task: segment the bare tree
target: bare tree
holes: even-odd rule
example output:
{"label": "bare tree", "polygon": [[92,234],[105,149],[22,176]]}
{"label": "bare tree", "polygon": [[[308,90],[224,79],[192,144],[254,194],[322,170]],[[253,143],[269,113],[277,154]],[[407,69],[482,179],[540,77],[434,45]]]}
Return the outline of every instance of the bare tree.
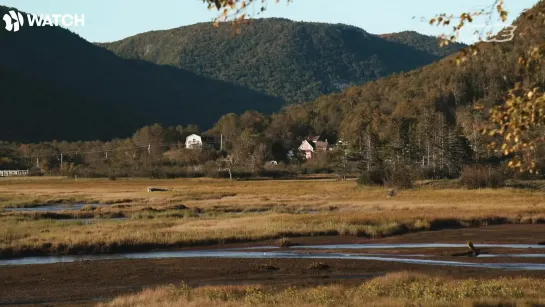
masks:
{"label": "bare tree", "polygon": [[230,154],[225,157],[217,160],[216,159],[216,163],[218,167],[218,171],[227,171],[229,175],[229,179],[232,180],[233,178],[232,174],[235,167],[239,164],[240,158],[240,156],[236,154]]}

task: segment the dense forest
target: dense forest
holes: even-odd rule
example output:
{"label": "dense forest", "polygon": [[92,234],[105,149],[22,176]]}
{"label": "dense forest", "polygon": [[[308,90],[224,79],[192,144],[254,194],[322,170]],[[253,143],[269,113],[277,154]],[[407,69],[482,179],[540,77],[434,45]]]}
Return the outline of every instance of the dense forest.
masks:
{"label": "dense forest", "polygon": [[414,32],[394,35],[384,39],[356,27],[347,25],[303,22],[296,22],[285,19],[273,18],[269,19],[256,19],[247,24],[240,25],[240,35],[233,36],[233,29],[228,23],[214,29],[208,22],[169,30],[147,32],[115,42],[102,45],[123,58],[146,60],[158,64],[175,66],[211,78],[235,83],[282,99],[289,103],[301,103],[311,101],[322,95],[339,91],[349,86],[362,84],[398,72],[411,70],[433,62],[462,48],[463,44],[454,44],[446,48],[440,48],[437,39]]}
{"label": "dense forest", "polygon": [[[119,56],[103,47],[88,42],[70,31],[57,27],[22,27],[18,33],[0,30],[0,88],[3,113],[7,114],[0,123],[0,140],[26,142],[54,140],[106,140],[115,137],[126,137],[139,127],[156,122],[166,125],[193,124],[208,128],[222,115],[232,112],[240,114],[247,110],[255,110],[267,114],[278,111],[289,102],[309,101],[324,93],[337,91],[351,84],[360,83],[399,71],[412,69],[432,62],[439,57],[397,43],[393,43],[350,26],[291,22],[279,19],[257,21],[246,28],[242,35],[233,38],[230,26],[225,25],[218,29],[207,23],[172,30],[146,33],[114,44],[103,45],[117,52]],[[0,6],[0,14],[7,12],[8,8]]]}
{"label": "dense forest", "polygon": [[465,44],[459,43],[452,43],[446,46],[440,46],[440,42],[439,38],[432,36],[423,35],[417,32],[413,31],[402,31],[402,32],[383,34],[379,35],[380,37],[385,39],[391,41],[406,45],[418,50],[440,57],[445,57],[451,55],[464,48],[467,47]]}
{"label": "dense forest", "polygon": [[[284,102],[280,99],[229,83],[206,78],[178,68],[157,65],[144,61],[122,59],[105,49],[85,41],[77,35],[59,27],[23,27],[17,32],[0,31],[0,86],[2,113],[0,124],[0,140],[26,142],[31,142],[58,139],[65,140],[79,140],[108,139],[128,136],[139,127],[156,122],[173,125],[179,123],[196,123],[203,126],[210,126],[223,114],[231,112],[241,113],[249,109],[255,109],[267,113],[279,110]],[[0,6],[0,16],[7,12],[8,8]]]}

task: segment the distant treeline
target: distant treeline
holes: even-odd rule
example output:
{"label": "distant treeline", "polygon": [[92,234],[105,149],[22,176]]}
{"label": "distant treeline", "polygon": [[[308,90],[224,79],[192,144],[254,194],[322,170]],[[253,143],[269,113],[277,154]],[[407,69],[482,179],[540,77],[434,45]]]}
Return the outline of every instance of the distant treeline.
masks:
{"label": "distant treeline", "polygon": [[[259,177],[289,177],[305,174],[325,173],[336,174],[341,180],[351,176],[358,176],[362,184],[388,185],[409,187],[417,179],[457,178],[477,173],[481,177],[470,179],[480,186],[498,186],[506,178],[522,177],[508,169],[500,156],[486,150],[487,140],[481,136],[474,140],[464,134],[464,129],[453,124],[440,112],[428,112],[411,121],[389,117],[377,107],[356,108],[351,121],[341,124],[339,132],[317,129],[322,123],[318,121],[310,124],[297,120],[305,117],[305,105],[289,107],[284,112],[268,116],[250,110],[241,115],[228,114],[220,118],[212,129],[203,132],[195,125],[171,127],[164,127],[158,124],[144,127],[135,132],[133,138],[86,142],[46,142],[35,144],[0,143],[0,169],[31,169],[31,175],[63,175],[73,177],[140,177],[163,178],[190,177],[232,177],[236,178]],[[307,160],[298,149],[302,141],[313,135],[317,135],[330,143],[331,150],[316,153],[312,158]],[[209,141],[200,149],[184,148],[186,137],[192,134],[207,136]],[[544,168],[544,161],[539,161],[540,168]],[[478,119],[477,114],[471,113],[474,120]]]}

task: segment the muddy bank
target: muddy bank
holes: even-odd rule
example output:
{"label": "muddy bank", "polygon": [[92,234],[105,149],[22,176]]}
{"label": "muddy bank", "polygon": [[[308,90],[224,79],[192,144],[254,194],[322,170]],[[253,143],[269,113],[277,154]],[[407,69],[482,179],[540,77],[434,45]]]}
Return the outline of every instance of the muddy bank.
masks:
{"label": "muddy bank", "polygon": [[26,246],[0,249],[0,259],[8,259],[22,257],[57,255],[113,254],[155,251],[184,250],[190,248],[227,248],[245,246],[277,245],[278,237],[289,237],[291,244],[300,245],[333,244],[350,243],[358,244],[393,243],[403,242],[408,243],[454,243],[463,244],[469,239],[476,244],[489,243],[503,243],[536,244],[545,242],[545,224],[507,224],[505,225],[485,226],[469,228],[413,232],[396,234],[380,239],[373,239],[368,237],[352,236],[341,236],[336,231],[320,232],[309,234],[298,234],[288,233],[277,236],[265,238],[258,240],[250,240],[242,238],[214,239],[186,242],[175,244],[157,244],[149,243],[128,245],[115,243],[87,245],[81,244],[56,244],[46,243],[39,246],[30,247]]}
{"label": "muddy bank", "polygon": [[[388,273],[406,270],[440,276],[451,276],[457,278],[487,278],[506,276],[523,276],[545,278],[545,271],[519,271],[473,267],[430,266],[417,264],[350,259],[235,259],[187,258],[183,259],[159,259],[84,261],[69,263],[34,265],[0,266],[0,306],[93,306],[98,299],[110,299],[119,295],[134,293],[146,288],[184,281],[192,286],[209,285],[263,284],[271,287],[310,286],[335,283],[348,284],[359,284],[365,280]],[[473,241],[478,248],[480,243],[534,244],[545,240],[545,225],[499,225],[467,229],[447,230],[414,233],[374,240],[350,236],[332,236],[289,238],[295,249],[302,245],[341,244],[436,243],[451,243],[463,245],[467,240]],[[434,255],[446,251],[459,251],[467,248],[425,249],[367,249],[367,253],[417,254]],[[258,242],[250,242],[203,246],[196,250],[204,251],[223,249],[236,249],[277,244],[277,239]],[[472,258],[440,257],[439,260],[489,263],[506,262],[506,258]],[[490,252],[517,253],[529,253],[528,249],[495,248]],[[531,259],[517,258],[509,261],[519,263],[544,263],[542,259]],[[545,253],[544,249],[535,249],[531,253]],[[291,250],[279,247],[278,252]],[[194,247],[179,250],[195,250]]]}
{"label": "muddy bank", "polygon": [[[545,278],[545,272],[533,271],[520,272],[500,270],[484,270],[477,268],[430,267],[410,264],[387,263],[376,261],[353,260],[273,259],[219,259],[204,258],[200,259],[123,260],[114,260],[95,262],[83,262],[43,265],[7,266],[0,267],[0,306],[10,304],[14,305],[26,303],[28,307],[40,302],[48,302],[49,306],[66,305],[72,300],[78,305],[87,300],[91,304],[98,298],[107,299],[124,294],[137,292],[144,288],[175,283],[185,282],[192,286],[209,285],[263,284],[280,288],[291,286],[311,286],[334,283],[349,284],[358,284],[367,279],[393,272],[406,270],[441,276],[452,276],[456,278],[478,277],[524,276]],[[322,262],[325,266],[315,265]]]}

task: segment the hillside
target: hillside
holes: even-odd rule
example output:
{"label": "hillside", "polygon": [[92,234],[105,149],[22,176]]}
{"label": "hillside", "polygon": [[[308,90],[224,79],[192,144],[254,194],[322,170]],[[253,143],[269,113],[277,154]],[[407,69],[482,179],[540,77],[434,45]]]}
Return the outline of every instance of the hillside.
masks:
{"label": "hillside", "polygon": [[[209,79],[178,68],[158,65],[143,61],[122,59],[105,49],[90,43],[67,30],[55,27],[24,27],[18,32],[8,32],[2,28],[0,32],[0,85],[2,116],[0,123],[0,140],[27,142],[31,141],[52,140],[108,139],[127,136],[143,125],[159,122],[172,125],[194,123],[205,127],[211,125],[223,114],[231,112],[241,113],[249,109],[254,109],[268,113],[279,109],[283,104],[282,100],[229,83]],[[0,5],[0,16],[9,10]]]}
{"label": "hillside", "polygon": [[454,54],[456,52],[468,46],[462,43],[453,43],[443,47],[440,46],[440,42],[438,38],[433,36],[424,35],[414,31],[402,31],[402,32],[383,34],[379,35],[380,37],[390,41],[395,42],[409,46],[413,48],[439,57],[443,57]]}
{"label": "hillside", "polygon": [[[341,137],[351,140],[358,149],[367,153],[374,161],[382,159],[412,166],[417,165],[437,171],[450,171],[463,164],[458,160],[470,152],[473,159],[488,159],[492,154],[486,146],[491,140],[482,135],[478,130],[488,119],[487,112],[473,111],[473,105],[478,104],[488,108],[503,102],[506,92],[517,82],[545,87],[545,67],[541,65],[531,73],[520,74],[517,61],[530,47],[545,43],[545,2],[541,1],[516,20],[517,29],[514,40],[501,43],[479,43],[479,55],[473,57],[458,67],[453,56],[407,73],[396,74],[364,85],[351,87],[342,92],[323,96],[311,103],[289,107],[284,112],[274,115],[268,133],[279,138],[288,136],[325,135],[331,140]],[[538,162],[545,170],[545,160]]]}
{"label": "hillside", "polygon": [[339,24],[296,22],[285,19],[253,19],[250,24],[241,26],[241,34],[234,38],[232,27],[228,24],[223,24],[218,30],[209,23],[203,23],[169,30],[147,32],[112,43],[100,44],[123,58],[137,59],[182,68],[197,74],[220,80],[228,81],[284,99],[288,103],[298,103],[311,101],[323,94],[337,92],[349,86],[365,83],[398,72],[411,70],[432,63],[446,54],[453,53],[452,48],[441,53],[430,47],[430,38],[425,36],[407,43],[387,40],[356,27]]}

